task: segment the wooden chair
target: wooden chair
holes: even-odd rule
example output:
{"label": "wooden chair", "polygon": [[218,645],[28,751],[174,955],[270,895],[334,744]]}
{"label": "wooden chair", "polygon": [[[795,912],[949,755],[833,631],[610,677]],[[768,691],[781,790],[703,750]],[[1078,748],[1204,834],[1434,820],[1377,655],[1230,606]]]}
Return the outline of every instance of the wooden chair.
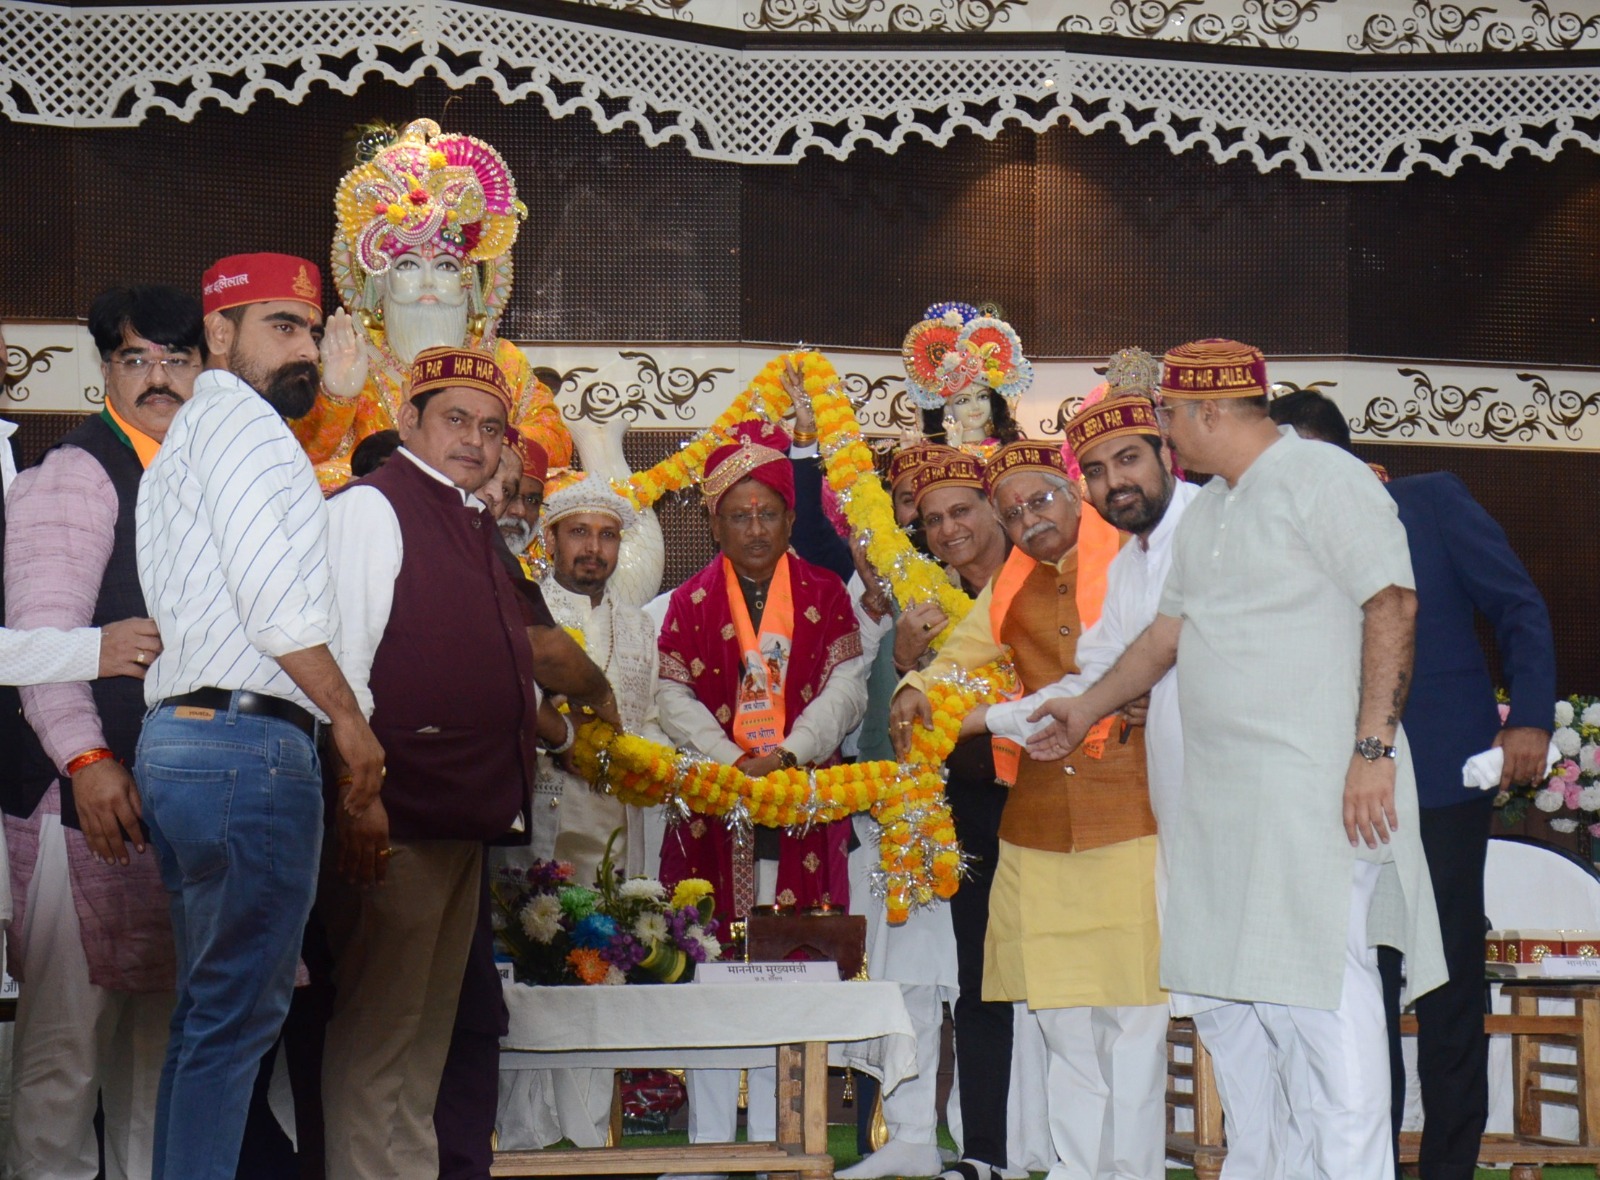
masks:
{"label": "wooden chair", "polygon": [[[1170,1020],[1167,1042],[1166,1128],[1168,1157],[1191,1164],[1198,1180],[1218,1180],[1226,1153],[1222,1108],[1216,1088],[1211,1058],[1197,1035],[1192,1020],[1184,1018]],[[1180,1131],[1177,1127],[1177,1113],[1181,1110],[1192,1112],[1192,1130]]]}

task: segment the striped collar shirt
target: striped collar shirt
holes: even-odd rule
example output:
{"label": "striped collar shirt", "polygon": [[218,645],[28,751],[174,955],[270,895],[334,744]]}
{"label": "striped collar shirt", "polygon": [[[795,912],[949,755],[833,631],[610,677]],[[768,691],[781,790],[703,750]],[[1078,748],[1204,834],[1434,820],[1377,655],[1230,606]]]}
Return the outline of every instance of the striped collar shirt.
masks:
{"label": "striped collar shirt", "polygon": [[251,691],[290,700],[327,720],[274,658],[324,644],[339,655],[339,622],[327,550],[328,514],[310,461],[282,419],[254,389],[230,371],[212,369],[197,378],[192,399],[176,415],[157,456],[144,475],[137,500],[137,564],[142,590],[162,635],[163,650],[147,674],[145,692],[149,704],[205,687]]}

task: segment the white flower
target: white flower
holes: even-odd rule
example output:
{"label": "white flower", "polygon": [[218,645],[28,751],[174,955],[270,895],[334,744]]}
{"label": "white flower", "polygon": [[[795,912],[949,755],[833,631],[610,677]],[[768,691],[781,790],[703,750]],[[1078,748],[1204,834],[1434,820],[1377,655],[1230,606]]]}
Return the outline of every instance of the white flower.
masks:
{"label": "white flower", "polygon": [[615,965],[611,965],[602,981],[602,985],[613,986],[627,984],[627,975]]}
{"label": "white flower", "polygon": [[647,947],[666,941],[669,935],[666,918],[660,913],[651,912],[642,915],[635,921],[632,932],[635,938]]}
{"label": "white flower", "polygon": [[1580,770],[1584,773],[1592,775],[1596,773],[1600,763],[1596,758],[1600,758],[1600,748],[1592,743],[1585,743],[1580,750],[1579,761]]}
{"label": "white flower", "polygon": [[702,930],[697,929],[692,932],[692,936],[705,951],[706,961],[716,961],[720,956],[722,946],[718,939]]}
{"label": "white flower", "polygon": [[1552,813],[1562,809],[1565,804],[1565,796],[1562,791],[1549,789],[1542,789],[1534,795],[1534,804],[1540,810],[1547,813]]}
{"label": "white flower", "polygon": [[1556,729],[1552,736],[1552,740],[1563,757],[1571,758],[1577,756],[1582,744],[1581,739],[1576,731],[1570,727],[1563,726]]}
{"label": "white flower", "polygon": [[626,900],[638,900],[659,901],[665,899],[666,889],[659,881],[643,877],[636,877],[623,881],[618,890],[619,897]]}
{"label": "white flower", "polygon": [[1591,785],[1581,789],[1579,796],[1579,808],[1587,811],[1600,811],[1600,785]]}
{"label": "white flower", "polygon": [[561,910],[559,899],[555,895],[543,894],[532,898],[524,907],[519,918],[526,936],[539,943],[549,943],[560,930]]}
{"label": "white flower", "polygon": [[1563,727],[1571,726],[1574,718],[1574,709],[1570,702],[1565,700],[1555,702],[1554,718],[1556,726]]}
{"label": "white flower", "polygon": [[1586,707],[1580,717],[1580,723],[1585,726],[1600,726],[1600,701]]}
{"label": "white flower", "polygon": [[1549,821],[1550,826],[1554,831],[1565,834],[1569,834],[1575,831],[1578,825],[1576,820],[1565,818],[1557,818]]}

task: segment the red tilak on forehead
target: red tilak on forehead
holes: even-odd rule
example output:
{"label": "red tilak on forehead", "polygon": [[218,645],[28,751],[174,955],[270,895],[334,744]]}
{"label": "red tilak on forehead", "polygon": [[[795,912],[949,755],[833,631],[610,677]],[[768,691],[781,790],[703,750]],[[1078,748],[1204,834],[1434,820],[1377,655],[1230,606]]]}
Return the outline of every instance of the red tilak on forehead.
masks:
{"label": "red tilak on forehead", "polygon": [[[761,502],[753,497],[743,506],[754,512],[758,511],[761,507]],[[735,505],[736,511],[739,506]]]}

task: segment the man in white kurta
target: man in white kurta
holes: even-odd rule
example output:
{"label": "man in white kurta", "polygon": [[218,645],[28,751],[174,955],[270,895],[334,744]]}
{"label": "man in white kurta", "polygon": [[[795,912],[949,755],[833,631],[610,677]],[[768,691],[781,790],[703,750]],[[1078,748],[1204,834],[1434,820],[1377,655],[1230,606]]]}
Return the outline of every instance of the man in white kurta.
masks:
{"label": "man in white kurta", "polygon": [[1177,661],[1184,736],[1185,782],[1165,847],[1170,878],[1161,977],[1171,990],[1252,1003],[1287,1065],[1290,1115],[1317,1178],[1391,1177],[1386,1049],[1375,943],[1393,944],[1408,955],[1410,994],[1422,994],[1443,980],[1442,950],[1418,834],[1415,786],[1399,718],[1409,680],[1414,592],[1405,535],[1389,499],[1364,465],[1331,447],[1277,434],[1265,412],[1265,365],[1257,351],[1230,341],[1200,341],[1168,353],[1162,383],[1167,433],[1182,464],[1218,473],[1191,505],[1174,537],[1173,564],[1155,620],[1099,684],[1077,699],[1044,706],[1062,723],[1030,743],[1043,754],[1078,738],[1097,717],[1152,685]]}
{"label": "man in white kurta", "polygon": [[[1199,486],[1174,477],[1149,398],[1133,395],[1088,405],[1066,425],[1067,443],[1084,477],[1088,497],[1100,515],[1133,537],[1110,563],[1103,613],[1079,641],[1081,671],[1020,700],[991,707],[986,719],[991,732],[1023,744],[1049,723],[1026,720],[1045,700],[1078,695],[1104,675],[1131,642],[1155,619],[1173,555],[1173,541],[1184,513],[1200,493]],[[1282,1089],[1267,1033],[1252,1006],[1172,993],[1170,1003],[1174,1016],[1191,1016],[1213,1060],[1227,1119],[1228,1152],[1222,1180],[1273,1180],[1283,1175]],[[1166,849],[1182,792],[1184,762],[1177,671],[1172,668],[1151,688],[1145,732],[1149,793],[1158,828],[1156,879],[1158,903],[1164,910],[1167,884]]]}
{"label": "man in white kurta", "polygon": [[[657,626],[641,609],[618,602],[609,585],[625,532],[638,521],[636,511],[601,479],[585,477],[561,488],[544,501],[541,523],[551,561],[551,571],[540,587],[555,622],[579,639],[590,659],[605,672],[626,731],[660,743],[666,740],[656,723]],[[659,830],[652,839],[646,832],[647,812],[594,789],[548,753],[538,756],[530,847],[492,849],[494,865],[524,865],[538,858],[571,862],[578,883],[591,883],[613,832],[622,829],[612,848],[614,864],[628,875],[655,876],[659,868]],[[575,1069],[501,1071],[497,1129],[502,1149],[536,1149],[566,1138],[581,1147],[604,1147],[610,1118],[613,1070]]]}

